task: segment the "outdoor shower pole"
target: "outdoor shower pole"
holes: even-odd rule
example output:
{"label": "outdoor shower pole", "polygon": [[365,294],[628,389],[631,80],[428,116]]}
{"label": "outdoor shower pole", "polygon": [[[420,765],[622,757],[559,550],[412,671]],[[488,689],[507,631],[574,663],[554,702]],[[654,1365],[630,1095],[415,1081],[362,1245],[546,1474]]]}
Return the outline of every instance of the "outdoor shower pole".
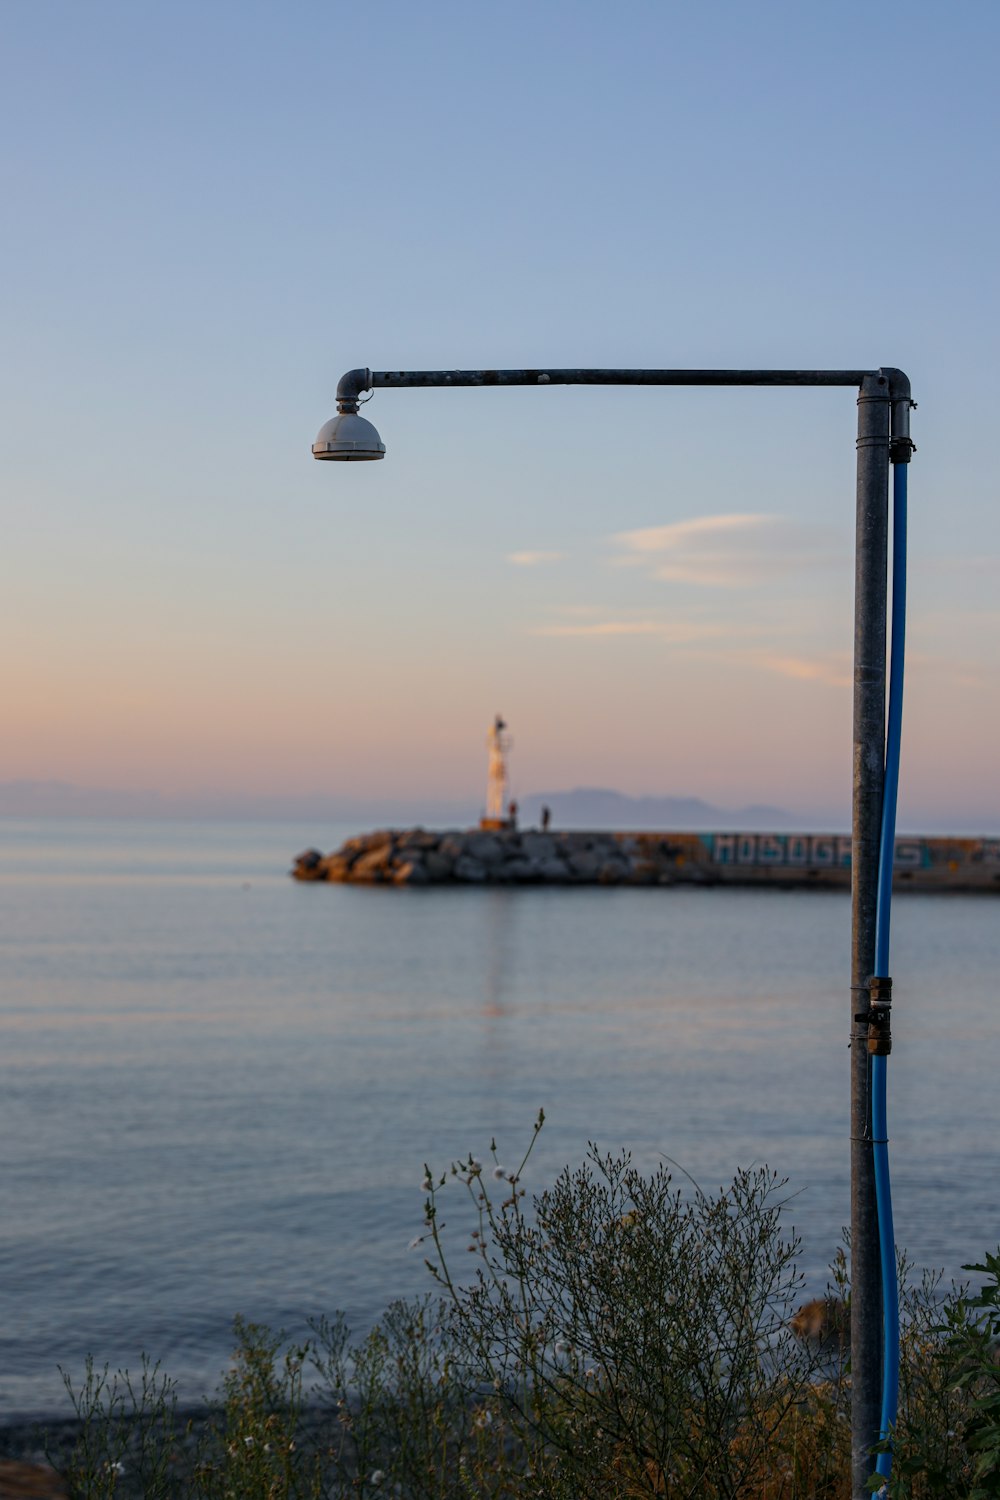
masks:
{"label": "outdoor shower pole", "polygon": [[852,1494],[855,1500],[864,1500],[881,1426],[882,1344],[881,1270],[871,1129],[871,1066],[867,1047],[868,1017],[856,1020],[869,1005],[869,978],[874,974],[879,852],[885,760],[886,618],[890,462],[908,462],[912,447],[909,436],[910,382],[902,370],[885,367],[878,370],[728,370],[571,368],[395,371],[348,370],[337,387],[338,416],[325,424],[311,450],[317,459],[381,459],[386,451],[373,425],[358,415],[359,398],[369,390],[397,388],[579,385],[852,387],[858,390],[857,487],[852,836],[851,1091],[851,1262]]}
{"label": "outdoor shower pole", "polygon": [[[894,395],[885,371],[864,376],[858,399],[853,746],[852,894],[852,1018],[868,1009],[870,976],[875,972],[876,901],[884,773],[890,403]],[[880,1256],[871,1129],[871,1060],[867,1049],[868,1022],[851,1019],[851,1311],[852,1494],[856,1500],[868,1495],[867,1481],[873,1470],[871,1450],[879,1440],[882,1374],[882,1306]]]}

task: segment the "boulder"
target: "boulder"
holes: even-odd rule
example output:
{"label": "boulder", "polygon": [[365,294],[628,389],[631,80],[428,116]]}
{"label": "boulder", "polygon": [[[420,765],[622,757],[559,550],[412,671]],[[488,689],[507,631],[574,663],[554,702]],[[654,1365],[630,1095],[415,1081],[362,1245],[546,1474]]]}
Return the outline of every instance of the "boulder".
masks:
{"label": "boulder", "polygon": [[351,880],[369,882],[381,880],[390,866],[393,850],[391,843],[385,843],[369,849],[356,858],[351,866],[350,873]]}
{"label": "boulder", "polygon": [[451,878],[454,867],[454,860],[439,849],[429,849],[424,856],[425,867],[430,880],[438,882]]}
{"label": "boulder", "polygon": [[323,857],[320,851],[313,848],[304,851],[295,857],[292,873],[295,879],[306,881],[323,880],[325,876],[321,869]]}
{"label": "boulder", "polygon": [[460,881],[474,883],[481,883],[485,881],[487,872],[485,866],[478,860],[462,853],[456,860],[454,866],[454,878]]}
{"label": "boulder", "polygon": [[316,877],[335,882],[342,882],[351,878],[353,859],[351,855],[346,855],[341,852],[327,856],[321,861],[320,868],[322,873]]}
{"label": "boulder", "polygon": [[418,857],[395,864],[391,872],[391,879],[395,884],[423,885],[427,884],[429,879],[427,870],[423,862]]}
{"label": "boulder", "polygon": [[539,860],[556,856],[556,844],[553,836],[546,834],[527,831],[521,835],[522,850],[525,856],[534,860]]}
{"label": "boulder", "polygon": [[392,844],[394,840],[394,834],[392,830],[378,830],[370,833],[356,836],[349,839],[343,844],[338,852],[355,854],[364,853],[387,844]]}
{"label": "boulder", "polygon": [[395,840],[396,847],[400,849],[412,849],[420,851],[435,849],[440,841],[438,836],[418,827],[401,833]]}
{"label": "boulder", "polygon": [[538,872],[538,877],[542,882],[557,883],[565,883],[569,877],[569,870],[565,861],[553,855],[547,858],[532,860]]}
{"label": "boulder", "polygon": [[503,861],[505,853],[504,845],[499,838],[490,833],[484,832],[472,835],[466,839],[464,853],[469,857],[478,861],[487,866],[493,866],[499,864]]}
{"label": "boulder", "polygon": [[466,841],[462,835],[453,832],[445,835],[438,844],[438,851],[456,861],[465,853]]}

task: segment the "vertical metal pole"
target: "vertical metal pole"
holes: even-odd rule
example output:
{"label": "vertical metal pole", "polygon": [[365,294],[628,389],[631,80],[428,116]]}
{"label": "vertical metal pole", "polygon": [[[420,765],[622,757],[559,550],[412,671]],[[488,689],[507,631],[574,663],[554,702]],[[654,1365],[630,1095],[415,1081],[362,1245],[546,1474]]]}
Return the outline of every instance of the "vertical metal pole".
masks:
{"label": "vertical metal pole", "polygon": [[868,1007],[868,979],[874,970],[878,860],[884,773],[890,388],[884,373],[865,376],[858,400],[852,865],[851,1086],[851,1282],[852,1496],[857,1500],[868,1495],[866,1482],[874,1467],[870,1452],[879,1439],[881,1399],[882,1323],[880,1266],[870,1118],[870,1061],[867,1049],[867,1025],[852,1018]]}

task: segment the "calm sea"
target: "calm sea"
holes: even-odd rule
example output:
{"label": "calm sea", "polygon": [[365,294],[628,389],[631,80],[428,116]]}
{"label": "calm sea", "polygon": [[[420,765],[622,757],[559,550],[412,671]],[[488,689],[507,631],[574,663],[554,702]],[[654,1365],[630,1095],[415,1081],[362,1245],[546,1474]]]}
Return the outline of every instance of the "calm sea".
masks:
{"label": "calm sea", "polygon": [[[797,1192],[787,1218],[803,1236],[802,1267],[818,1292],[848,1216],[849,899],[839,893],[699,890],[393,890],[297,885],[286,876],[291,857],[309,843],[332,849],[348,830],[334,827],[86,822],[29,824],[0,820],[0,1147],[4,1198],[0,1234],[0,1416],[67,1411],[57,1364],[78,1376],[86,1355],[133,1369],[142,1350],[161,1360],[193,1399],[211,1391],[226,1360],[235,1313],[296,1332],[310,1316],[340,1308],[364,1332],[392,1297],[431,1289],[420,1251],[407,1248],[421,1228],[423,1163],[437,1170],[496,1139],[504,1163],[518,1160],[540,1106],[548,1116],[525,1185],[540,1190],[593,1140],[652,1169],[666,1153],[710,1189],[753,1161],[779,1168]],[[1000,904],[989,898],[908,896],[893,907],[895,1006],[890,1108],[897,1236],[918,1262],[954,1273],[1000,1240],[996,1187],[1000,1134]]]}

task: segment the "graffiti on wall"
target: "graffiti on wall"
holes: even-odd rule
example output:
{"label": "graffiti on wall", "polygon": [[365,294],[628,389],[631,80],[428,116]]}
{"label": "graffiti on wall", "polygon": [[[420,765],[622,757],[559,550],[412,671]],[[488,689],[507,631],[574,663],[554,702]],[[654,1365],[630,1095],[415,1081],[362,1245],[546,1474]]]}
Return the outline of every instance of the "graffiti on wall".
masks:
{"label": "graffiti on wall", "polygon": [[[766,833],[703,834],[703,840],[714,863],[726,866],[760,866],[838,868],[850,868],[852,842],[850,836]],[[894,862],[896,869],[921,869],[929,867],[933,861],[929,840],[900,838],[895,841]]]}

